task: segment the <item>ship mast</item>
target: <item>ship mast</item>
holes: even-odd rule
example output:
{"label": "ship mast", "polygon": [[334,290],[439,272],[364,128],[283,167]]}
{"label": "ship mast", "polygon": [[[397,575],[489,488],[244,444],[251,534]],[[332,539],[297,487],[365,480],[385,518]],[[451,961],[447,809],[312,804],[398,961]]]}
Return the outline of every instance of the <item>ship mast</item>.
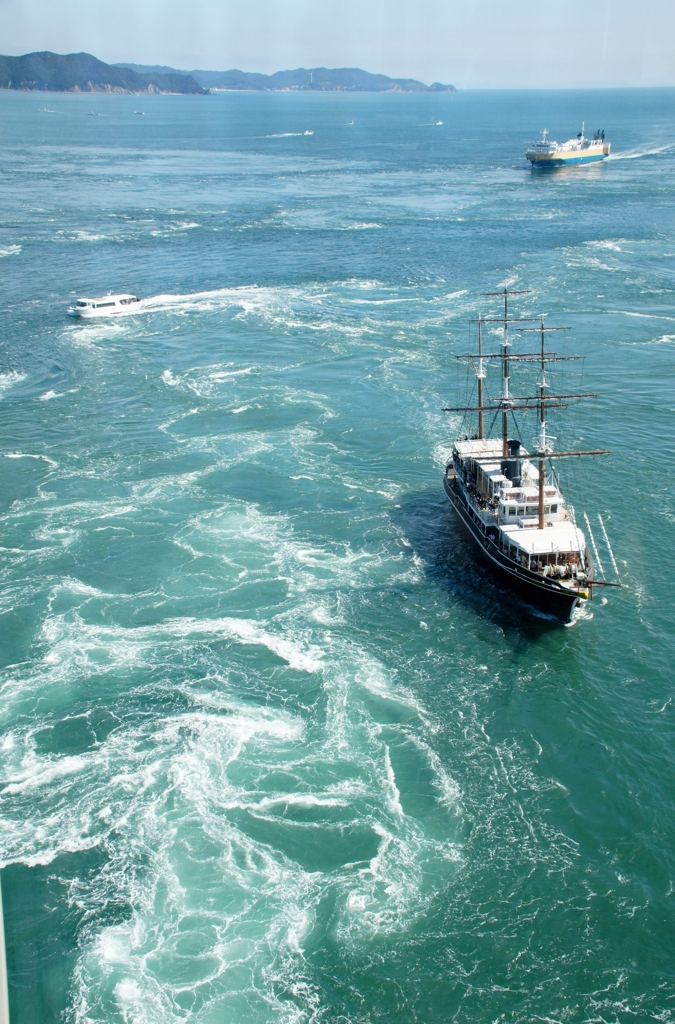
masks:
{"label": "ship mast", "polygon": [[510,290],[505,286],[502,291],[491,293],[481,293],[486,297],[503,297],[504,305],[503,332],[501,344],[502,348],[502,361],[503,365],[502,376],[502,454],[504,458],[508,455],[508,405],[510,397],[509,390],[509,349],[511,345],[508,335],[508,299],[510,295],[518,295],[527,294],[529,290]]}
{"label": "ship mast", "polygon": [[[550,386],[546,376],[546,363],[577,360],[582,356],[560,356],[545,349],[545,337],[549,332],[570,330],[570,327],[547,327],[542,317],[508,317],[508,298],[512,295],[528,294],[529,290],[510,291],[506,288],[497,292],[482,294],[487,297],[499,297],[504,299],[504,317],[491,318],[479,317],[471,322],[478,324],[478,359],[474,354],[458,355],[457,359],[468,359],[474,364],[478,385],[478,405],[474,407],[444,407],[444,412],[478,412],[478,439],[484,439],[484,383],[485,376],[484,359],[501,359],[503,364],[502,375],[502,392],[499,397],[487,400],[502,410],[502,457],[508,457],[508,413],[517,410],[539,410],[539,431],[536,443],[538,467],[538,528],[544,529],[544,502],[546,475],[545,460],[553,458],[608,454],[607,450],[576,452],[553,452],[549,442],[556,439],[547,434],[546,409],[566,406],[569,400],[596,397],[596,393],[546,394]],[[509,365],[511,361],[540,363],[540,376],[536,383],[538,395],[513,396],[510,391],[510,376]],[[512,353],[508,334],[509,324],[537,321],[541,321],[538,327],[515,327],[518,333],[539,333],[541,341],[540,351]],[[487,323],[501,324],[503,333],[500,353],[484,353],[482,342],[482,326]],[[481,462],[485,457],[475,456],[475,461]]]}
{"label": "ship mast", "polygon": [[544,515],[545,501],[544,503],[546,477],[545,464],[545,458],[550,457],[553,453],[549,442],[556,439],[547,434],[546,411],[549,407],[559,407],[564,403],[560,400],[566,400],[598,396],[593,393],[581,393],[565,395],[551,395],[548,401],[546,397],[546,391],[550,386],[546,376],[546,363],[552,361],[545,350],[545,337],[547,333],[554,331],[565,331],[571,329],[567,327],[547,327],[542,319],[539,328],[518,328],[519,333],[527,333],[535,331],[540,333],[541,344],[538,359],[540,363],[540,378],[535,382],[540,392],[536,400],[539,407],[539,435],[536,443],[538,458],[538,529],[545,529]]}
{"label": "ship mast", "polygon": [[503,351],[502,397],[504,404],[502,412],[502,453],[504,457],[508,454],[508,410],[506,404],[509,398],[509,348],[511,344],[508,338],[508,299],[507,290],[505,286],[504,293],[504,314],[503,335],[501,343]]}
{"label": "ship mast", "polygon": [[478,390],[478,439],[484,439],[484,412],[483,389],[483,382],[486,376],[483,364],[482,351],[482,317],[479,316],[478,323],[478,365],[476,373]]}
{"label": "ship mast", "polygon": [[[512,295],[528,294],[530,290],[511,291],[505,287],[502,291],[482,294],[487,297],[497,296],[504,299],[504,317],[485,318],[481,313],[477,319],[469,321],[478,324],[478,356],[470,354],[455,357],[470,360],[474,367],[478,386],[478,405],[474,407],[444,408],[445,412],[478,412],[478,426],[477,437],[484,440],[484,413],[487,407],[484,400],[484,383],[486,376],[484,359],[501,359],[503,363],[502,376],[502,393],[498,400],[502,411],[502,447],[504,456],[508,455],[508,413],[524,406],[514,406],[510,395],[509,374],[509,362],[515,360],[531,361],[537,358],[533,353],[510,353],[511,342],[508,337],[508,328],[510,323],[531,322],[539,317],[508,317],[508,298]],[[494,324],[502,325],[503,334],[500,353],[484,354],[482,332],[484,324]]]}
{"label": "ship mast", "polygon": [[[538,384],[540,392],[540,417],[539,450],[542,454],[547,451],[548,447],[546,431],[546,415],[545,392],[548,387],[545,370],[546,368],[544,355],[545,351],[545,326],[542,318],[541,327],[541,375]],[[538,462],[538,530],[544,530],[544,508],[545,466],[544,459],[540,458]]]}
{"label": "ship mast", "polygon": [[539,409],[540,413],[538,447],[540,456],[538,463],[538,529],[543,530],[545,525],[544,520],[544,491],[546,480],[545,463],[543,455],[551,450],[546,430],[546,410],[547,406],[545,393],[549,386],[546,376],[545,334],[549,331],[556,330],[566,330],[570,328],[546,328],[542,318],[540,330],[541,341],[540,358],[540,378],[536,383],[539,389]]}

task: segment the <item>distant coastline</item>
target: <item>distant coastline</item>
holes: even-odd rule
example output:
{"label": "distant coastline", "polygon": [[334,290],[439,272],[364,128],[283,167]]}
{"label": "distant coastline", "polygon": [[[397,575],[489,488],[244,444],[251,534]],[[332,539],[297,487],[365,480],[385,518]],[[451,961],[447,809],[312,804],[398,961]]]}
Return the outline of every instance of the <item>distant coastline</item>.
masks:
{"label": "distant coastline", "polygon": [[201,86],[190,75],[156,73],[140,74],[132,69],[109,65],[86,53],[59,55],[45,50],[16,57],[0,55],[0,88],[13,90],[75,92],[98,92],[136,94],[143,93],[170,93],[208,95],[208,90]]}
{"label": "distant coastline", "polygon": [[60,55],[45,50],[16,57],[0,55],[0,89],[32,91],[89,92],[134,94],[147,93],[206,95],[213,91],[376,92],[404,92],[427,93],[456,92],[454,86],[436,82],[429,86],[414,79],[392,78],[355,68],[326,69],[320,68],[279,71],[271,76],[234,69],[227,71],[184,71],[166,66],[152,66],[123,63],[109,65],[86,53]]}
{"label": "distant coastline", "polygon": [[229,91],[283,91],[416,92],[456,92],[455,86],[436,82],[429,86],[415,79],[391,78],[385,75],[371,73],[358,68],[345,68],[329,69],[321,67],[280,71],[270,75],[243,71],[236,69],[225,71],[193,70],[185,71],[162,65],[141,65],[125,63],[113,66],[132,70],[140,74],[189,75],[204,88]]}

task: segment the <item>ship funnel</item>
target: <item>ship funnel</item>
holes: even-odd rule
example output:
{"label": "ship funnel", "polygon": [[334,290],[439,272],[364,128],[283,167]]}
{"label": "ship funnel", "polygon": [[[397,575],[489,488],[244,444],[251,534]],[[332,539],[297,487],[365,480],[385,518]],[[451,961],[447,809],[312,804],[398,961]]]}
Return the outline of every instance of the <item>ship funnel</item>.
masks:
{"label": "ship funnel", "polygon": [[502,460],[501,466],[502,472],[511,482],[514,486],[519,487],[521,484],[522,460],[520,456],[521,442],[517,440],[513,439],[507,441],[509,458]]}

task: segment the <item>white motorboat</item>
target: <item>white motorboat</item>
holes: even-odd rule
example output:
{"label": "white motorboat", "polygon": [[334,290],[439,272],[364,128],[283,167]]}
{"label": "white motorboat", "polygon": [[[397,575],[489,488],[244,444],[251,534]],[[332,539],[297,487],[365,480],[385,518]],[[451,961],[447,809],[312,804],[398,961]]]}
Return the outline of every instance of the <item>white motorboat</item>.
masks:
{"label": "white motorboat", "polygon": [[68,309],[68,315],[84,318],[103,317],[138,312],[142,307],[140,299],[130,294],[120,294],[114,295],[110,294],[105,296],[96,298],[79,298],[74,306]]}

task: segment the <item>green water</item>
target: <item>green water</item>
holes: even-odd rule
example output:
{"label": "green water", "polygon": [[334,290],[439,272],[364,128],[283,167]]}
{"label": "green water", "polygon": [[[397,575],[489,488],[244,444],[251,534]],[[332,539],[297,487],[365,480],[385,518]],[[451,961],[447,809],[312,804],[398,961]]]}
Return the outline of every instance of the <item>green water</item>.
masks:
{"label": "green water", "polygon": [[[673,90],[606,93],[147,97],[1,94],[0,371],[2,877],[13,1022],[361,1024],[381,1022],[626,1022],[674,1019],[673,639],[673,388],[675,217]],[[601,397],[572,411],[556,430],[561,445],[613,449],[611,458],[565,469],[561,484],[579,514],[604,515],[625,587],[591,603],[568,629],[533,616],[473,561],[442,491],[442,469],[460,421],[440,411],[466,399],[466,378],[455,357],[469,345],[468,320],[487,308],[479,293],[505,283],[531,290],[518,309],[573,327],[563,348],[586,357],[563,380]],[[563,142],[584,120],[605,128],[613,156],[601,165],[536,176],[524,165],[524,147],[545,125]],[[132,290],[153,300],[145,313],[111,322],[74,323],[64,313],[76,296]]]}

